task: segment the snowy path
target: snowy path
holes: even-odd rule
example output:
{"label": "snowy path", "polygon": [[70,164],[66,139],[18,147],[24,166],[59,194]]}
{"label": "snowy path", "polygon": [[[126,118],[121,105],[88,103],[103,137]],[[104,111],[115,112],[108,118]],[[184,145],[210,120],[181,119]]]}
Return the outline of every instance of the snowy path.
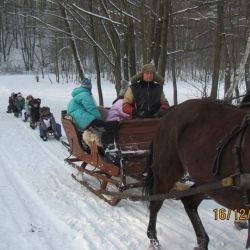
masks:
{"label": "snowy path", "polygon": [[[65,164],[63,159],[68,156],[68,152],[59,142],[52,140],[44,142],[39,138],[37,129],[33,130],[25,123],[9,114],[5,113],[7,98],[10,93],[18,85],[0,81],[0,205],[0,217],[1,221],[0,232],[0,250],[24,250],[31,249],[44,250],[51,249],[56,250],[101,249],[118,250],[122,249],[127,250],[149,249],[149,242],[146,235],[146,231],[148,220],[148,212],[146,206],[138,202],[121,201],[116,207],[111,207],[74,181],[69,175],[75,170]],[[157,226],[159,239],[163,249],[169,249],[180,250],[193,249],[196,239],[191,225],[180,202],[171,200],[165,202],[159,214]],[[210,237],[209,249],[213,250],[218,249],[244,249],[247,232],[234,230],[232,221],[215,221],[213,217],[213,209],[221,207],[212,201],[204,201],[199,210],[206,229]],[[68,100],[51,94],[48,98],[42,97],[58,117],[60,117],[59,111],[65,108]],[[37,85],[28,81],[22,85],[22,92],[38,93]],[[43,88],[61,88],[63,94],[63,87],[44,83]]]}

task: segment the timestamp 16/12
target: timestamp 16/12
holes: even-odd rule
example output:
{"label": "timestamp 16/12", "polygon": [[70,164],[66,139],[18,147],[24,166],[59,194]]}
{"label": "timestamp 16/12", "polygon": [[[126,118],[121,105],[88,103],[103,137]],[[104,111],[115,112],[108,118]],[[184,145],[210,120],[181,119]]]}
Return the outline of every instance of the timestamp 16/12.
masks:
{"label": "timestamp 16/12", "polygon": [[220,208],[216,208],[214,209],[213,210],[214,216],[214,220],[230,220],[232,217],[235,220],[249,220],[250,218],[250,210],[243,209],[230,209]]}

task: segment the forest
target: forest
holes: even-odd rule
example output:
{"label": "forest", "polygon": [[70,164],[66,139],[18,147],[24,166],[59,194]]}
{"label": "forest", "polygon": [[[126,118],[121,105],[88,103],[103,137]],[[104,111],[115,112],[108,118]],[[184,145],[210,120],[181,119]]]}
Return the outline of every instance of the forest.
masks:
{"label": "forest", "polygon": [[178,86],[178,80],[187,82],[199,90],[202,97],[218,98],[218,88],[223,84],[224,98],[230,102],[233,96],[239,96],[241,87],[250,91],[250,60],[249,56],[250,44],[250,0],[244,0],[102,0],[1,0],[0,7],[0,67],[1,73],[19,73],[32,72],[37,75],[43,76],[48,73],[54,73],[58,82],[62,79],[67,82],[94,76],[98,88],[99,104],[103,104],[103,100],[101,79],[105,78],[111,81],[118,92],[120,88],[121,79],[128,79],[140,70],[141,66],[146,63],[152,63],[156,66],[158,73],[165,77],[165,82],[172,84],[174,91],[174,104],[177,104]]}

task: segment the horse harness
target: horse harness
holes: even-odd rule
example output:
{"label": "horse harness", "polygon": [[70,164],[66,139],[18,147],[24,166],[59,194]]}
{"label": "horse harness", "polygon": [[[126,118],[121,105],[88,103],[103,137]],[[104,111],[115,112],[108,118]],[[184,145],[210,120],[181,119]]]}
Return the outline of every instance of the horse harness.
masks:
{"label": "horse harness", "polygon": [[250,125],[250,113],[247,113],[243,118],[241,125],[236,127],[227,135],[220,141],[218,143],[216,147],[217,152],[215,157],[214,162],[212,169],[212,175],[216,176],[219,174],[221,157],[223,152],[226,147],[232,140],[232,139],[236,138],[236,141],[233,147],[232,154],[233,152],[234,158],[234,162],[236,170],[234,174],[231,175],[227,178],[232,178],[233,185],[232,186],[237,189],[242,190],[242,196],[243,202],[246,206],[250,207],[250,202],[247,191],[250,189],[250,174],[248,173],[243,173],[242,168],[243,170],[242,160],[241,155],[243,147],[243,143],[245,138],[247,129]]}

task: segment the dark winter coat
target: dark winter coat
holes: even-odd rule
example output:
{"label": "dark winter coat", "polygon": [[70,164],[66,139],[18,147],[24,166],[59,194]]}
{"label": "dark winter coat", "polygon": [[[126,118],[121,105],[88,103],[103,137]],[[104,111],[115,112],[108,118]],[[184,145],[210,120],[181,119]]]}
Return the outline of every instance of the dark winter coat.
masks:
{"label": "dark winter coat", "polygon": [[8,100],[8,104],[7,111],[9,113],[14,112],[15,114],[16,110],[15,103],[15,99],[17,95],[18,94],[14,94],[10,96]]}
{"label": "dark winter coat", "polygon": [[30,103],[30,113],[31,121],[34,122],[38,122],[40,118],[40,107],[41,99],[38,98],[33,100]]}
{"label": "dark winter coat", "polygon": [[10,96],[8,102],[10,107],[13,108],[15,104],[15,96]]}
{"label": "dark winter coat", "polygon": [[146,115],[150,116],[157,112],[160,108],[161,100],[161,95],[163,91],[163,89],[162,85],[153,82],[151,83],[142,82],[140,83],[136,83],[131,85],[131,89],[135,100],[135,104],[137,111],[138,112],[143,111],[146,117]]}

